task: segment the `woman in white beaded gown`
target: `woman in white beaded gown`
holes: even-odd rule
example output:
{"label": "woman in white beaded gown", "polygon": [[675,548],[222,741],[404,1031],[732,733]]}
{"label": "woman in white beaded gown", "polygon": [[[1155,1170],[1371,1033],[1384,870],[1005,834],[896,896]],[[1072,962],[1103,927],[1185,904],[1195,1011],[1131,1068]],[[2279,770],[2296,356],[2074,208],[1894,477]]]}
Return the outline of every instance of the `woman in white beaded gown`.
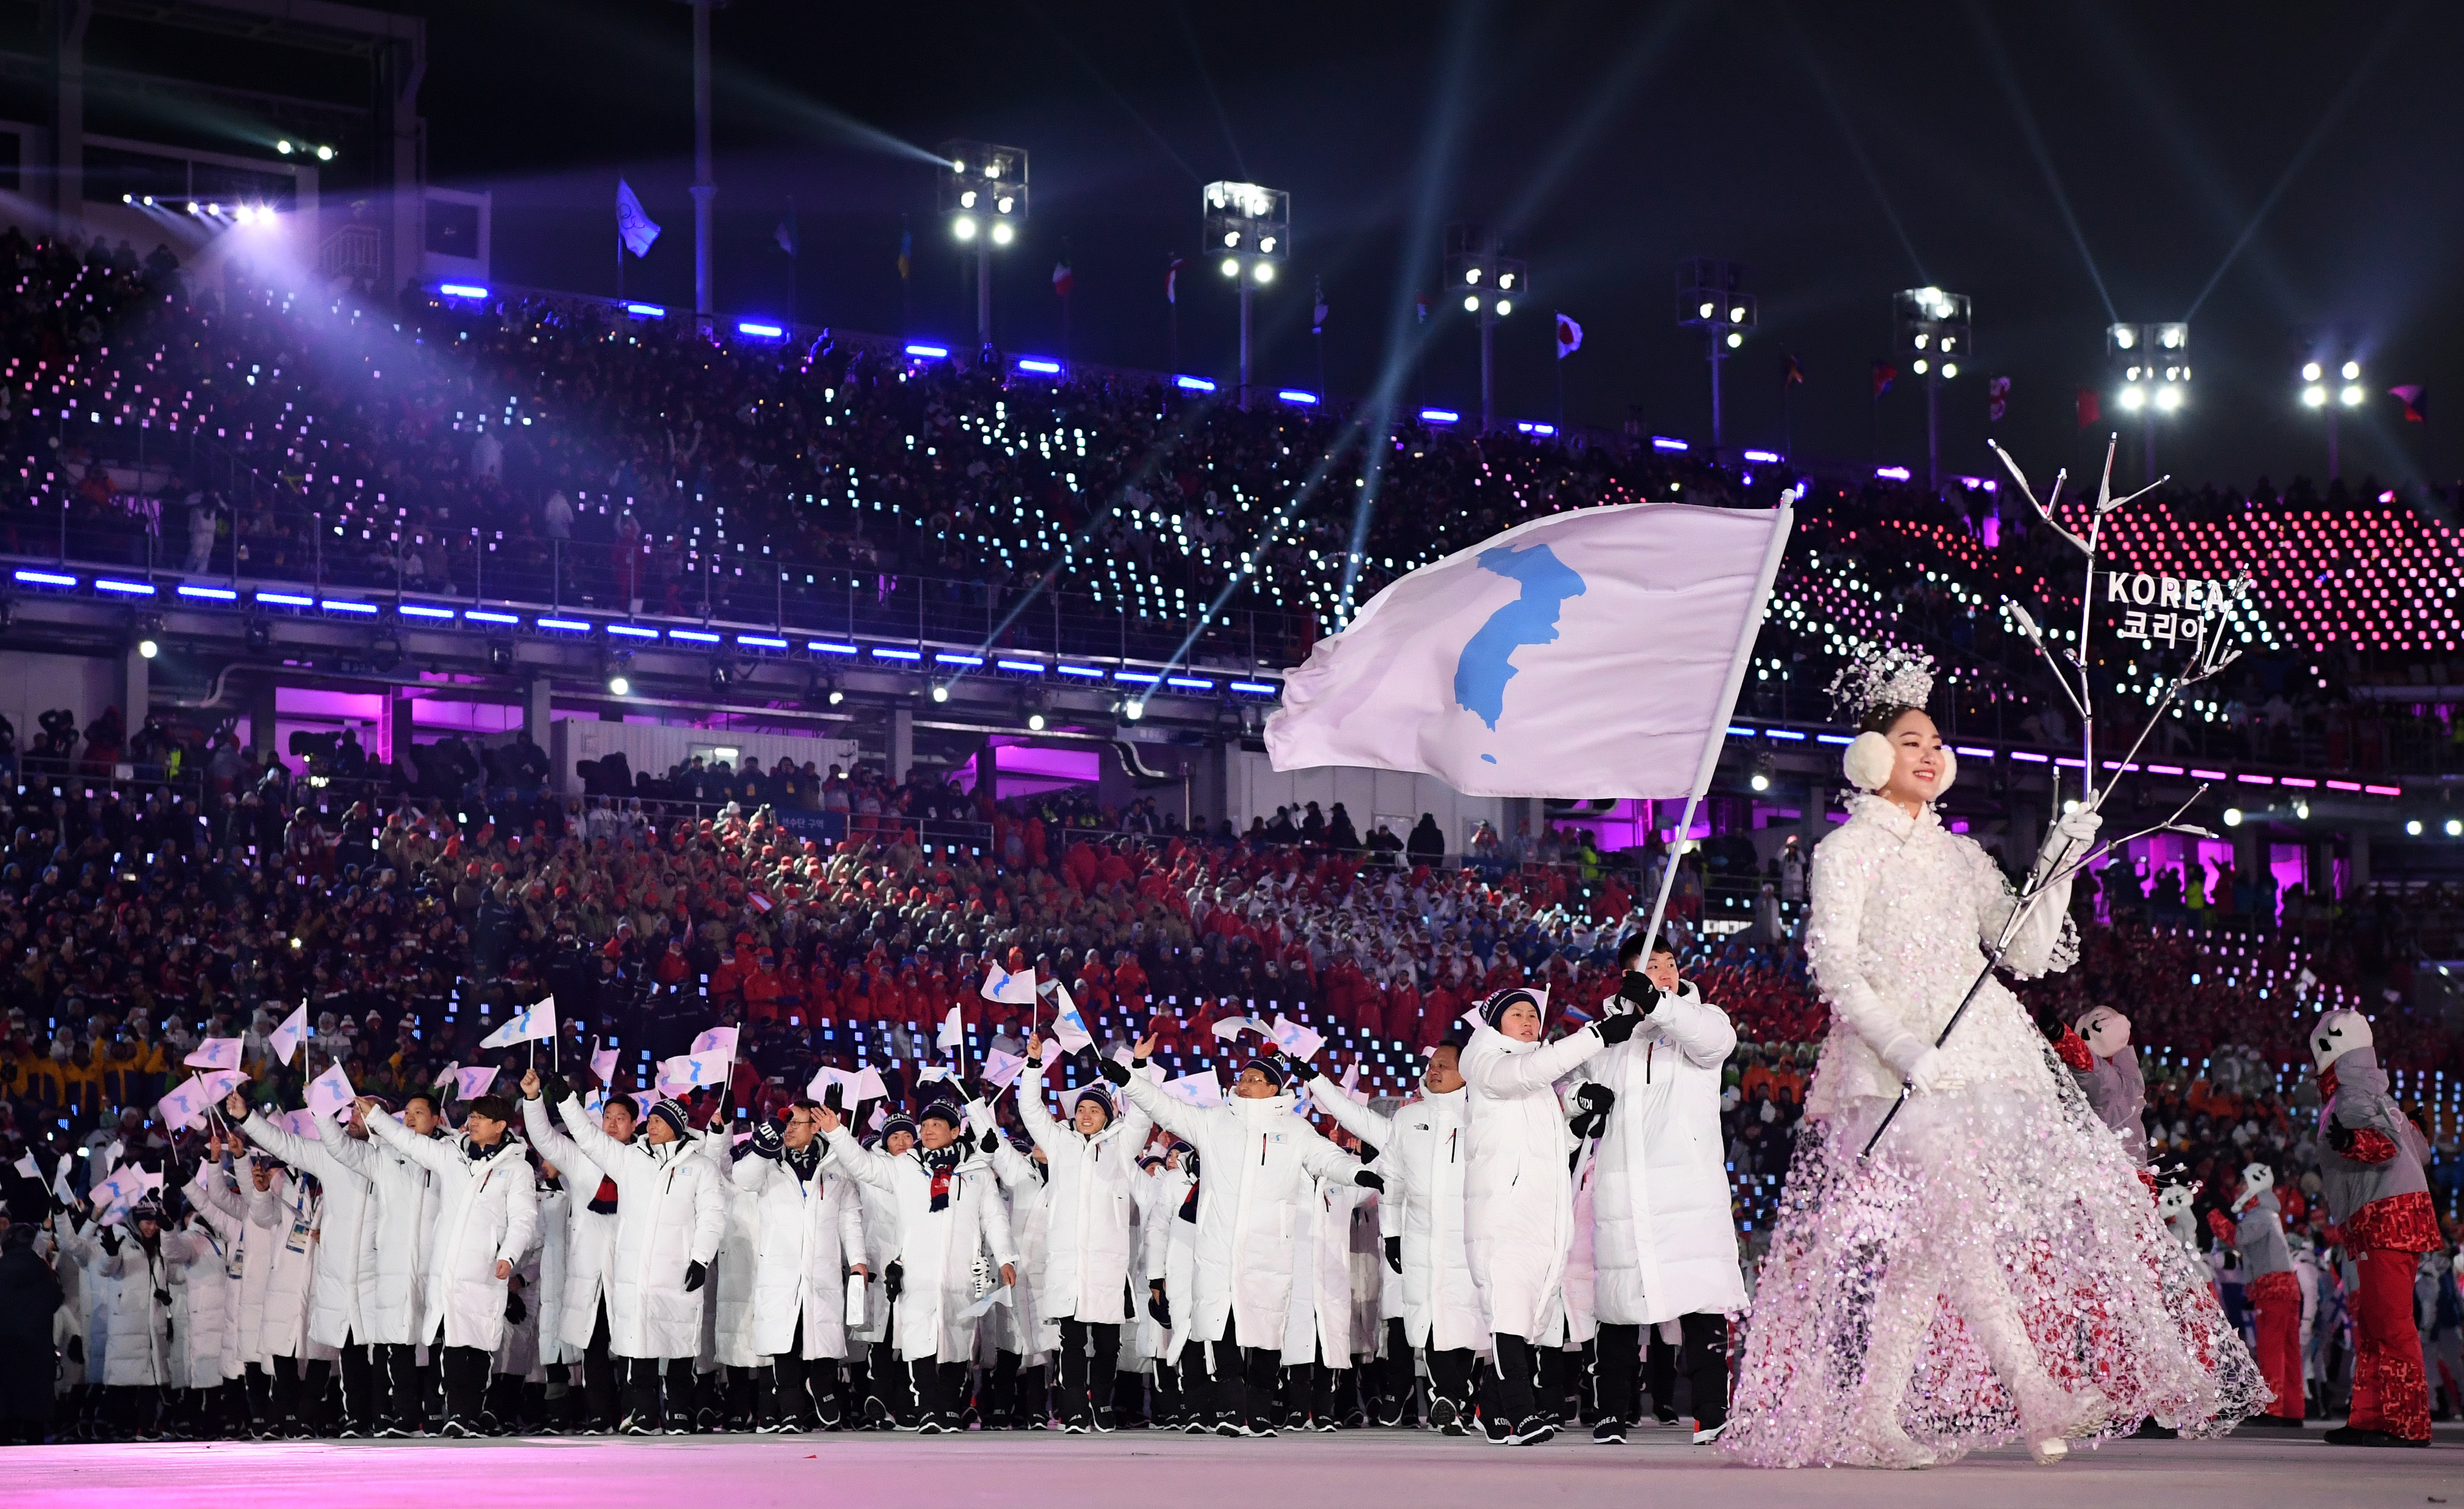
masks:
{"label": "woman in white beaded gown", "polygon": [[[2250,1358],[2185,1250],[2168,1238],[2133,1162],[2092,1112],[2013,994],[1989,978],[1947,1040],[1936,1040],[1975,980],[2017,901],[1995,863],[1974,841],[1947,830],[1932,807],[1955,776],[1955,761],[1924,710],[1932,678],[1922,662],[1871,665],[1851,695],[1864,729],[1846,753],[1851,817],[1815,851],[1806,952],[1832,1016],[1768,1258],[1760,1272],[1726,1450],[1752,1464],[1923,1467],[1976,1448],[2023,1439],[2041,1462],[2060,1459],[2070,1439],[2128,1432],[2150,1416],[2188,1433],[2220,1433],[2268,1396]],[[2067,968],[2076,955],[2065,880],[2056,879],[2013,937],[2001,966],[2022,979]],[[2036,875],[2087,852],[2097,815],[2079,808],[2057,821]],[[1905,1083],[1913,1092],[1869,1159],[1860,1153]]]}

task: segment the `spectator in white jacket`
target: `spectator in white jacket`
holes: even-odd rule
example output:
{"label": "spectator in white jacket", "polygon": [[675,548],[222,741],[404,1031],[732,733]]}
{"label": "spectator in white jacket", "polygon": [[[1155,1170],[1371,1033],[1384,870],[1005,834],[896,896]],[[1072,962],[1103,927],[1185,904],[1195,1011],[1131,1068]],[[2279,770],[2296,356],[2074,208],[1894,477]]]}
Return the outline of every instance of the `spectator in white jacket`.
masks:
{"label": "spectator in white jacket", "polygon": [[988,1250],[999,1266],[1001,1286],[1015,1284],[1019,1258],[994,1175],[961,1132],[965,1113],[949,1102],[935,1102],[917,1118],[917,1147],[905,1156],[863,1148],[825,1105],[818,1114],[833,1155],[855,1178],[895,1195],[899,1210],[899,1247],[890,1258],[898,1304],[893,1340],[917,1394],[918,1429],[924,1434],[958,1430],[962,1392],[979,1318],[969,1313],[976,1304],[979,1257]]}
{"label": "spectator in white jacket", "polygon": [[1133,1179],[1137,1177],[1136,1160],[1154,1122],[1133,1104],[1116,1118],[1111,1094],[1091,1083],[1076,1091],[1069,1126],[1058,1124],[1045,1106],[1043,1081],[1044,1040],[1040,1034],[1027,1043],[1027,1063],[1017,1084],[1021,1122],[1047,1163],[1047,1249],[1037,1298],[1059,1325],[1060,1416],[1068,1434],[1113,1428],[1111,1398],[1127,1302],[1133,1246]]}
{"label": "spectator in white jacket", "polygon": [[1578,1102],[1603,1112],[1594,1176],[1592,1209],[1599,1407],[1594,1440],[1613,1444],[1638,1420],[1637,1368],[1645,1329],[1653,1330],[1651,1380],[1654,1407],[1670,1419],[1678,1341],[1690,1389],[1698,1445],[1716,1440],[1727,1425],[1727,1316],[1747,1306],[1720,1119],[1723,1067],[1737,1038],[1727,1015],[1680,978],[1675,951],[1661,941],[1638,973],[1644,939],[1638,932],[1620,947],[1623,984],[1602,1006],[1608,1017],[1633,1017],[1639,1023],[1630,1040],[1602,1052],[1583,1068],[1591,1083],[1577,1091]]}
{"label": "spectator in white jacket", "polygon": [[1471,1274],[1464,1235],[1465,1128],[1469,1099],[1460,1067],[1462,1045],[1448,1042],[1431,1051],[1418,1098],[1388,1117],[1358,1104],[1322,1076],[1311,1083],[1316,1100],[1338,1125],[1378,1150],[1377,1167],[1389,1186],[1378,1201],[1385,1262],[1401,1292],[1399,1338],[1388,1341],[1403,1387],[1390,1389],[1385,1425],[1410,1424],[1412,1354],[1424,1358],[1430,1380],[1430,1427],[1449,1435],[1466,1434],[1472,1416],[1472,1381],[1477,1353],[1488,1347],[1490,1330]]}
{"label": "spectator in white jacket", "polygon": [[1226,1104],[1200,1107],[1172,1099],[1137,1069],[1154,1047],[1152,1038],[1138,1043],[1132,1067],[1107,1061],[1105,1071],[1134,1104],[1200,1154],[1193,1293],[1164,1296],[1193,1339],[1205,1343],[1208,1373],[1215,1387],[1216,1431],[1222,1435],[1275,1435],[1275,1386],[1294,1279],[1292,1236],[1302,1219],[1301,1202],[1314,1198],[1313,1179],[1347,1180],[1380,1189],[1383,1182],[1293,1114],[1297,1098],[1287,1089],[1294,1073],[1279,1053],[1254,1060],[1242,1068]]}
{"label": "spectator in white jacket", "polygon": [[1539,1410],[1534,1388],[1534,1345],[1557,1346],[1565,1336],[1564,1273],[1573,1236],[1571,1161],[1575,1145],[1554,1084],[1603,1049],[1631,1038],[1637,1018],[1614,1017],[1545,1044],[1538,999],[1529,989],[1509,988],[1492,994],[1480,1007],[1481,1024],[1461,1058],[1470,1099],[1466,1120],[1465,1236],[1470,1270],[1491,1327],[1491,1367],[1482,1411],[1484,1428],[1493,1444],[1528,1445],[1548,1439],[1555,1431]]}
{"label": "spectator in white jacket", "polygon": [[755,1372],[757,1430],[762,1433],[836,1428],[843,1418],[833,1365],[848,1353],[845,1319],[847,1278],[867,1275],[860,1202],[854,1182],[833,1164],[820,1136],[820,1104],[802,1098],[755,1126],[748,1155],[737,1158],[730,1174],[735,1189],[754,1202],[752,1285],[744,1304],[722,1308],[722,1326],[741,1328],[741,1349],[767,1361]]}
{"label": "spectator in white jacket", "polygon": [[[346,1160],[333,1146],[349,1136],[330,1117],[310,1113],[319,1132],[316,1141],[300,1138],[261,1112],[252,1110],[243,1095],[234,1090],[225,1101],[224,1113],[253,1143],[292,1167],[315,1175],[322,1192],[323,1205],[314,1245],[306,1333],[310,1342],[338,1350],[342,1380],[341,1437],[352,1439],[374,1434],[379,1426],[374,1409],[373,1366],[367,1327],[360,1317],[360,1271],[370,1242],[367,1225],[373,1214],[372,1184],[360,1160]],[[363,1126],[355,1135],[365,1140]]]}
{"label": "spectator in white jacket", "polygon": [[[560,1174],[569,1193],[564,1258],[556,1305],[541,1316],[543,1351],[550,1327],[556,1331],[559,1354],[569,1352],[581,1363],[586,1417],[591,1431],[611,1434],[619,1425],[617,1371],[610,1355],[606,1279],[621,1195],[617,1183],[556,1127],[546,1100],[525,1090],[520,1107],[526,1139]],[[628,1146],[634,1142],[639,1120],[636,1103],[627,1095],[609,1093],[600,1111],[600,1128],[612,1143]]]}
{"label": "spectator in white jacket", "polygon": [[421,1345],[444,1348],[441,1367],[447,1407],[441,1433],[451,1438],[478,1432],[494,1357],[507,1321],[508,1281],[531,1243],[536,1222],[535,1185],[521,1144],[506,1135],[515,1112],[502,1098],[486,1094],[471,1102],[461,1132],[441,1138],[419,1138],[371,1101],[362,1100],[360,1113],[375,1138],[414,1159],[438,1177],[440,1201],[433,1249],[429,1255],[417,1336]]}
{"label": "spectator in white jacket", "polygon": [[693,1421],[693,1364],[700,1350],[704,1301],[699,1298],[725,1227],[725,1200],[716,1166],[690,1137],[683,1108],[665,1099],[652,1104],[636,1143],[619,1144],[592,1120],[561,1079],[540,1080],[534,1072],[523,1077],[523,1095],[550,1095],[574,1145],[618,1187],[616,1220],[605,1278],[610,1356],[626,1363],[623,1434],[688,1433]]}

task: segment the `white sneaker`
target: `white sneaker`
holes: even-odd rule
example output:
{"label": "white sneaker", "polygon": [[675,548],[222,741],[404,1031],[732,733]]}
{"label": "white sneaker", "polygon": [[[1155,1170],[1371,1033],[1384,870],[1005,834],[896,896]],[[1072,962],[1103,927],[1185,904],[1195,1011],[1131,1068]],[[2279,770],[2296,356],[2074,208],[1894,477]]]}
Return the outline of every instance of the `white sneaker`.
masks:
{"label": "white sneaker", "polygon": [[1717,1442],[1727,1428],[1727,1422],[1706,1428],[1702,1427],[1698,1418],[1697,1428],[1692,1434],[1692,1442],[1696,1445],[1705,1445]]}

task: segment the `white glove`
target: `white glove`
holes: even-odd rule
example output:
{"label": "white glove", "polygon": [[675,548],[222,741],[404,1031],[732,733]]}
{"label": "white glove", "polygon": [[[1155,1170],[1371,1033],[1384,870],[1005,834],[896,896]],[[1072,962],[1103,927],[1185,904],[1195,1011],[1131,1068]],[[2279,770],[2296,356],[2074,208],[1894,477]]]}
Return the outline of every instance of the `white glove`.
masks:
{"label": "white glove", "polygon": [[1965,1078],[1948,1061],[1944,1050],[1938,1046],[1929,1048],[1912,1063],[1905,1077],[1911,1087],[1919,1093],[1933,1094],[1961,1090],[1965,1087]]}
{"label": "white glove", "polygon": [[2074,863],[2089,851],[2101,827],[2101,814],[2082,805],[2066,812],[2056,820],[2035,866],[2037,877],[2043,877]]}

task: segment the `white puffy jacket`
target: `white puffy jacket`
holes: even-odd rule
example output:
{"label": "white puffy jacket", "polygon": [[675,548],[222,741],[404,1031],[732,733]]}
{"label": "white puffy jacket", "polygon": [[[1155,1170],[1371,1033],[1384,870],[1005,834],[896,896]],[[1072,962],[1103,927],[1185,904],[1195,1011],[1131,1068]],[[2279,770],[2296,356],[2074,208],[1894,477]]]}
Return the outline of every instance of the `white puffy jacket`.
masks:
{"label": "white puffy jacket", "polygon": [[1465,1215],[1466,1251],[1473,1279],[1493,1332],[1549,1345],[1563,1337],[1562,1279],[1573,1232],[1570,1157],[1576,1146],[1553,1085],[1606,1045],[1597,1031],[1588,1028],[1553,1042],[1521,1043],[1483,1024],[1461,1054],[1461,1071],[1467,1083]]}
{"label": "white puffy jacket", "polygon": [[363,1344],[368,1339],[360,1320],[360,1272],[368,1245],[367,1225],[373,1214],[372,1184],[363,1170],[332,1149],[331,1144],[349,1139],[332,1117],[314,1115],[319,1140],[313,1142],[298,1137],[253,1109],[240,1127],[251,1141],[289,1166],[315,1175],[321,1189],[322,1207],[312,1256],[313,1278],[307,1320],[307,1337],[324,1345],[341,1346],[347,1337]]}
{"label": "white puffy jacket", "polygon": [[1320,1360],[1329,1368],[1350,1368],[1352,1356],[1351,1216],[1359,1198],[1368,1192],[1346,1177],[1339,1181],[1318,1178],[1301,1207],[1304,1218],[1296,1225],[1293,1257],[1295,1278],[1282,1347],[1282,1362],[1289,1367]]}
{"label": "white puffy jacket", "polygon": [[1052,1318],[1118,1325],[1128,1317],[1125,1293],[1132,1267],[1132,1179],[1137,1174],[1136,1162],[1154,1120],[1133,1104],[1122,1106],[1105,1129],[1090,1138],[1055,1120],[1045,1107],[1041,1063],[1029,1062],[1018,1081],[1018,1104],[1022,1124],[1047,1160],[1047,1253],[1041,1277],[1039,1300]]}
{"label": "white puffy jacket", "polygon": [[965,1159],[946,1179],[944,1209],[933,1210],[934,1175],[924,1162],[921,1148],[900,1156],[863,1148],[843,1125],[829,1135],[832,1157],[853,1177],[895,1195],[901,1234],[895,1259],[901,1266],[902,1293],[895,1305],[893,1344],[902,1359],[970,1360],[978,1323],[963,1313],[975,1303],[979,1256],[989,1248],[994,1265],[1021,1263],[993,1170],[979,1159]]}
{"label": "white puffy jacket", "polygon": [[579,1364],[587,1345],[574,1345],[565,1341],[562,1328],[565,1312],[564,1293],[572,1227],[570,1209],[572,1198],[566,1188],[552,1186],[540,1188],[537,1195],[537,1279],[526,1292],[526,1304],[538,1320],[538,1361],[543,1366]]}
{"label": "white puffy jacket", "polygon": [[518,1265],[531,1243],[537,1218],[535,1181],[521,1143],[508,1134],[492,1149],[480,1149],[463,1133],[435,1138],[417,1137],[383,1110],[371,1110],[364,1119],[373,1137],[417,1161],[436,1176],[440,1199],[434,1244],[429,1254],[417,1337],[423,1345],[476,1347],[494,1353],[504,1336],[507,1280],[496,1276],[497,1262]]}
{"label": "white puffy jacket", "polygon": [[807,1173],[798,1171],[793,1154],[758,1133],[750,1153],[737,1159],[731,1172],[732,1185],[753,1204],[751,1284],[743,1303],[731,1306],[722,1293],[720,1351],[726,1361],[737,1355],[764,1359],[787,1353],[802,1328],[801,1356],[806,1360],[844,1358],[847,1353],[845,1321],[847,1268],[865,1259],[858,1184],[824,1155]]}
{"label": "white puffy jacket", "polygon": [[104,1339],[99,1382],[108,1387],[165,1387],[171,1382],[172,1367],[169,1304],[161,1297],[169,1295],[171,1262],[165,1246],[175,1239],[158,1226],[157,1243],[150,1251],[137,1236],[133,1223],[115,1223],[107,1228],[81,1227],[61,1238],[60,1251],[82,1263],[98,1284],[98,1315]]}
{"label": "white puffy jacket", "polygon": [[225,1381],[224,1353],[228,1330],[227,1312],[236,1280],[229,1245],[217,1226],[201,1212],[191,1216],[183,1229],[166,1236],[165,1252],[171,1264],[172,1322],[171,1388],[211,1389]]}
{"label": "white puffy jacket", "polygon": [[526,1139],[560,1173],[569,1193],[565,1217],[567,1224],[557,1302],[546,1313],[555,1317],[560,1349],[569,1352],[568,1361],[582,1357],[594,1334],[618,1217],[588,1209],[605,1175],[574,1142],[557,1129],[543,1099],[525,1099],[519,1102]]}
{"label": "white puffy jacket", "polygon": [[1723,1067],[1737,1039],[1727,1016],[1686,983],[1644,1020],[1627,1042],[1608,1048],[1584,1067],[1583,1075],[1607,1086],[1617,1096],[1596,1148],[1593,1192],[1595,1290],[1599,1321],[1621,1325],[1652,1324],[1691,1313],[1737,1313],[1747,1306],[1720,1119]]}
{"label": "white puffy jacket", "polygon": [[658,1359],[698,1356],[701,1346],[704,1308],[703,1295],[686,1290],[689,1266],[698,1261],[707,1269],[715,1258],[724,1228],[725,1199],[715,1168],[695,1140],[618,1144],[594,1123],[578,1098],[566,1097],[558,1107],[571,1140],[619,1187],[618,1208],[605,1279],[610,1353],[618,1357]]}
{"label": "white puffy jacket", "polygon": [[1156,1173],[1156,1187],[1142,1232],[1143,1271],[1148,1283],[1163,1282],[1171,1323],[1155,1348],[1156,1361],[1177,1367],[1189,1337],[1197,1267],[1196,1258],[1197,1223],[1180,1216],[1193,1181],[1184,1168],[1167,1166]]}
{"label": "white puffy jacket", "polygon": [[1398,1290],[1407,1341],[1415,1348],[1486,1350],[1491,1333],[1478,1289],[1472,1279],[1465,1238],[1465,1178],[1469,1164],[1465,1129],[1471,1098],[1467,1085],[1441,1095],[1425,1091],[1389,1116],[1369,1109],[1322,1078],[1312,1085],[1317,1102],[1336,1124],[1379,1150],[1375,1168],[1388,1184],[1378,1203],[1379,1237],[1400,1236],[1402,1274],[1386,1278]]}
{"label": "white puffy jacket", "polygon": [[979,1333],[979,1345],[1020,1354],[1023,1366],[1035,1366],[1060,1346],[1057,1318],[1050,1313],[1044,1287],[1049,1254],[1048,1227],[1051,1206],[1047,1170],[1002,1138],[990,1155],[1010,1232],[1020,1253],[1012,1301],[988,1312]]}
{"label": "white puffy jacket", "polygon": [[1197,1107],[1172,1099],[1143,1075],[1134,1075],[1124,1090],[1130,1101],[1199,1151],[1199,1190],[1192,1292],[1170,1294],[1177,1325],[1188,1306],[1187,1337],[1211,1343],[1223,1340],[1227,1323],[1235,1323],[1243,1348],[1279,1348],[1284,1340],[1293,1283],[1293,1240],[1313,1192],[1312,1179],[1352,1180],[1360,1166],[1292,1113],[1297,1099],[1287,1094],[1263,1099],[1234,1098],[1220,1106]]}
{"label": "white puffy jacket", "polygon": [[323,1144],[334,1156],[367,1179],[373,1197],[369,1217],[363,1221],[364,1244],[359,1267],[358,1323],[365,1328],[360,1338],[371,1344],[410,1345],[417,1341],[428,1254],[432,1244],[441,1198],[440,1181],[426,1166],[390,1144],[344,1137]]}

